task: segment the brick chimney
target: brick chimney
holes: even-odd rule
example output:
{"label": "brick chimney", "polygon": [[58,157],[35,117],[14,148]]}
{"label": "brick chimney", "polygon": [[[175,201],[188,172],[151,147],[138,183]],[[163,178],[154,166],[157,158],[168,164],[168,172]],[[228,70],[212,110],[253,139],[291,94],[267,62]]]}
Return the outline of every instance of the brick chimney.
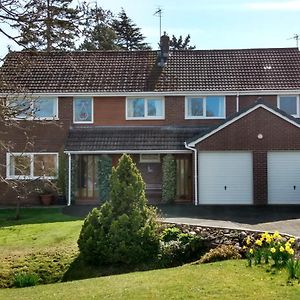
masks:
{"label": "brick chimney", "polygon": [[169,52],[170,40],[165,31],[164,33],[160,39],[160,48],[159,61],[158,65],[162,67],[164,67],[167,62],[167,60],[169,56]]}

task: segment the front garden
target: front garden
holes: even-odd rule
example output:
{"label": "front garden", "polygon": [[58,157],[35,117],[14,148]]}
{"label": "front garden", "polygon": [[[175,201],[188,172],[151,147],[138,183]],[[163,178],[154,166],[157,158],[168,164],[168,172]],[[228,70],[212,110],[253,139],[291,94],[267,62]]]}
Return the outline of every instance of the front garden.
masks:
{"label": "front garden", "polygon": [[[222,295],[222,299],[256,299],[262,292],[257,287],[263,288],[263,299],[274,299],[274,295],[295,299],[299,298],[300,263],[295,257],[298,252],[299,242],[290,237],[283,237],[278,233],[271,234],[267,233],[262,234],[191,226],[177,226],[158,223],[156,210],[147,206],[144,191],[144,185],[140,175],[129,157],[125,156],[111,174],[110,199],[98,209],[94,209],[84,221],[73,217],[63,215],[59,208],[29,209],[21,209],[21,220],[12,220],[13,210],[0,210],[0,242],[1,246],[0,261],[0,288],[40,285],[25,290],[13,289],[0,289],[0,299],[15,299],[22,295],[22,299],[54,299],[73,299],[76,292],[76,299],[90,299],[92,295],[103,298],[146,299],[161,298],[198,298],[204,295],[212,300]],[[72,283],[61,283],[59,288],[49,284],[72,280]],[[100,277],[79,282],[74,280]],[[219,262],[228,259],[232,261]],[[131,273],[120,275],[114,274]]]}

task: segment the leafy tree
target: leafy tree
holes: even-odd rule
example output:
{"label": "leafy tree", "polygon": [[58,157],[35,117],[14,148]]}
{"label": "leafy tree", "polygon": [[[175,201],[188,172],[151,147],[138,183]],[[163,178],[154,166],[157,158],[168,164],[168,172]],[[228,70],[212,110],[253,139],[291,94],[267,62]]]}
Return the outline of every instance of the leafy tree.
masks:
{"label": "leafy tree", "polygon": [[123,8],[117,17],[119,18],[114,20],[112,26],[116,33],[117,37],[117,44],[121,49],[126,50],[147,50],[152,48],[146,43],[144,42],[145,38],[140,31],[142,30],[127,16]]}
{"label": "leafy tree", "polygon": [[119,161],[118,166],[112,170],[110,185],[110,200],[106,202],[99,208],[92,211],[86,218],[79,237],[78,243],[81,255],[85,261],[95,264],[100,264],[121,263],[134,265],[148,260],[156,256],[159,250],[159,238],[157,231],[156,214],[154,210],[146,205],[145,190],[144,192],[145,185],[140,174],[132,160],[128,155],[123,155]]}
{"label": "leafy tree", "polygon": [[115,32],[111,25],[112,19],[112,15],[110,11],[106,11],[100,7],[99,8],[96,4],[95,7],[89,8],[86,9],[86,14],[85,18],[86,18],[85,26],[83,30],[83,34],[85,38],[83,42],[79,47],[80,50],[114,50],[119,48],[116,44],[116,39],[117,37]]}
{"label": "leafy tree", "polygon": [[175,50],[192,50],[196,48],[196,46],[190,46],[190,38],[191,38],[189,34],[185,37],[184,41],[183,39],[181,35],[180,35],[178,39],[173,35],[171,40],[170,41],[170,49]]}
{"label": "leafy tree", "polygon": [[78,7],[74,8],[70,7],[72,0],[30,0],[24,6],[24,11],[21,17],[13,22],[12,27],[18,29],[20,33],[20,37],[17,38],[18,44],[22,45],[26,48],[37,50],[45,50],[49,51],[58,50],[65,50],[74,49],[75,43],[74,45],[75,38],[79,36],[79,27],[82,15],[80,15],[80,11]]}

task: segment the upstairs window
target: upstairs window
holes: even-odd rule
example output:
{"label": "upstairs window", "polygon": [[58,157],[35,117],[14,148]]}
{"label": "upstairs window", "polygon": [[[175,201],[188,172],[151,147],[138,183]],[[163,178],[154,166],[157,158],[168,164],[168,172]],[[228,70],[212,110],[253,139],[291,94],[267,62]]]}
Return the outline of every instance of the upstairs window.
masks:
{"label": "upstairs window", "polygon": [[295,117],[299,117],[299,100],[298,96],[294,95],[290,95],[292,96],[279,96],[278,99],[278,108],[286,112],[286,113]]}
{"label": "upstairs window", "polygon": [[75,97],[73,103],[73,119],[74,123],[93,123],[93,99],[89,97]]}
{"label": "upstairs window", "polygon": [[164,100],[161,98],[128,98],[126,104],[127,102],[126,108],[127,106],[126,113],[126,119],[164,119]]}
{"label": "upstairs window", "polygon": [[205,97],[199,96],[200,97],[197,96],[193,97],[186,97],[185,112],[186,119],[196,119],[209,118],[214,119],[221,118],[225,118],[225,98],[221,96],[209,96]]}
{"label": "upstairs window", "polygon": [[51,97],[40,97],[33,99],[14,99],[9,101],[9,106],[11,109],[10,115],[16,119],[39,120],[50,120],[57,119],[58,115],[58,111],[57,98]]}
{"label": "upstairs window", "polygon": [[57,153],[9,153],[7,159],[7,177],[11,179],[33,179],[42,178],[53,179],[56,177],[58,168],[58,157]]}

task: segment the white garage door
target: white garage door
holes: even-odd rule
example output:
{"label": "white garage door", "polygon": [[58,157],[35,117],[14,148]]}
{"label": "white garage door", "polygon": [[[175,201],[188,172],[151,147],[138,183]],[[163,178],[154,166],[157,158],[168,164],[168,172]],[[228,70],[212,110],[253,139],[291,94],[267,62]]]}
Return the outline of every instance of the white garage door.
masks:
{"label": "white garage door", "polygon": [[300,151],[285,151],[281,152],[268,152],[268,204],[300,204]]}
{"label": "white garage door", "polygon": [[253,204],[253,179],[252,156],[252,152],[199,152],[199,204]]}

